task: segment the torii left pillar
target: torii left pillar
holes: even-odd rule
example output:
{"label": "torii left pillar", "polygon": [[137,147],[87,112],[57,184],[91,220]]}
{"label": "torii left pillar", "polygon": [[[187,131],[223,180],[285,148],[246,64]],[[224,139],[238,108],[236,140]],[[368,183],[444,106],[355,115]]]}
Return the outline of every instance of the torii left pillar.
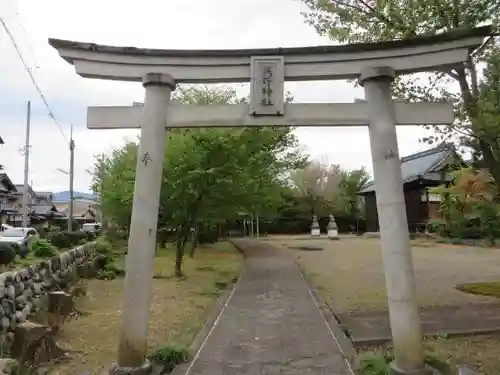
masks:
{"label": "torii left pillar", "polygon": [[143,76],[143,85],[145,89],[145,99],[143,109],[140,143],[138,151],[133,203],[124,286],[123,305],[121,312],[122,323],[120,332],[117,362],[113,364],[110,370],[110,375],[145,375],[151,373],[151,364],[146,360],[147,335],[151,301],[151,295],[159,203],[164,157],[166,119],[171,93],[175,88],[175,81],[171,76],[164,74],[150,73]]}

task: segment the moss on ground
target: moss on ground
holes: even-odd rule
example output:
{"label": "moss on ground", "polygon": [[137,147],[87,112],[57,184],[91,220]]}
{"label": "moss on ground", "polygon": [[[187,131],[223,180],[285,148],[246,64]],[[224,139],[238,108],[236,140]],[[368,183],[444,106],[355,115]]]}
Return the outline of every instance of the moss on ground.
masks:
{"label": "moss on ground", "polygon": [[480,282],[476,283],[465,283],[457,285],[456,289],[466,293],[493,297],[500,298],[500,282]]}

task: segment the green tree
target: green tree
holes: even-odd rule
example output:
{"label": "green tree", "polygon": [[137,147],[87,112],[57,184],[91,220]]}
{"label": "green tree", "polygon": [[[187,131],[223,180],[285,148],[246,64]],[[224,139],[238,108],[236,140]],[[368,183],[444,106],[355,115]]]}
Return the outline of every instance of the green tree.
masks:
{"label": "green tree", "polygon": [[357,218],[361,217],[363,213],[362,209],[363,205],[363,198],[357,194],[363,186],[370,180],[370,176],[364,167],[351,171],[342,171],[342,177],[339,186],[339,204],[345,216],[352,218]]}
{"label": "green tree", "polygon": [[[279,206],[281,189],[285,184],[289,171],[302,165],[304,158],[298,148],[298,143],[291,128],[239,128],[229,129],[211,128],[169,132],[165,152],[165,162],[160,204],[158,227],[175,231],[176,251],[176,275],[182,275],[182,261],[186,244],[190,240],[192,228],[209,227],[232,218],[241,210],[263,212],[275,209]],[[98,170],[100,159],[94,172],[94,189],[103,188],[103,208],[107,217],[124,227],[128,227],[130,219],[137,148],[135,143],[128,143],[104,159],[105,167]],[[241,102],[232,88],[219,87],[213,90],[202,87],[189,87],[174,96],[183,103],[219,104]],[[115,188],[112,193],[107,190]]]}
{"label": "green tree", "polygon": [[[407,39],[422,35],[432,35],[454,29],[469,29],[487,24],[498,25],[500,18],[500,3],[496,0],[422,0],[416,1],[396,0],[302,0],[310,10],[304,13],[306,22],[313,26],[319,34],[328,36],[336,43],[376,42],[397,39]],[[400,77],[394,82],[394,96],[409,101],[436,101],[444,99],[456,101],[457,119],[452,126],[435,128],[435,135],[424,139],[430,143],[443,139],[456,141],[462,145],[471,148],[475,157],[482,157],[495,180],[496,184],[500,187],[500,119],[498,115],[499,79],[499,54],[498,41],[491,39],[487,47],[471,58],[468,66],[462,66],[443,72],[432,74],[416,74]],[[488,63],[478,96],[476,65],[484,62]]]}

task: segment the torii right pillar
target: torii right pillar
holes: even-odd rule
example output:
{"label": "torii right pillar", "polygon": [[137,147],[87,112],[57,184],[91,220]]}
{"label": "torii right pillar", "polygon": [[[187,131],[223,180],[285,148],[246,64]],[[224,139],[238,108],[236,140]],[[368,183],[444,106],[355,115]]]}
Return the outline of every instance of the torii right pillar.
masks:
{"label": "torii right pillar", "polygon": [[399,155],[395,122],[394,105],[391,93],[391,84],[395,76],[395,69],[388,67],[374,67],[363,70],[358,82],[364,87],[366,100],[369,107],[369,132],[376,193],[376,201],[378,213],[386,286],[395,360],[392,364],[392,369],[395,374],[415,375],[426,374],[422,345],[422,335],[416,294],[415,279],[408,228],[400,160]]}

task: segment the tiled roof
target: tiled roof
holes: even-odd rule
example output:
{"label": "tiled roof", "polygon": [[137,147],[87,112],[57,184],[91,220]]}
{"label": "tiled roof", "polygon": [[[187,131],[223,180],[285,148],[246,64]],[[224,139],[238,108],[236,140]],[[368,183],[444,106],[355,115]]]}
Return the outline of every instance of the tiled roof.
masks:
{"label": "tiled roof", "polygon": [[[17,191],[17,195],[22,195],[24,191],[24,184],[15,184],[16,189]],[[32,189],[31,185],[28,185],[28,191],[33,195],[35,194],[33,190]]]}
{"label": "tiled roof", "polygon": [[[441,174],[437,173],[445,160],[454,153],[454,149],[450,146],[444,143],[435,148],[407,156],[401,158],[401,168],[403,180],[404,183],[408,183],[420,179],[419,178],[439,181],[441,178]],[[361,194],[367,193],[375,191],[375,181],[371,180],[358,192]]]}
{"label": "tiled roof", "polygon": [[5,184],[5,183],[8,185],[7,188],[10,188],[9,192],[14,192],[17,190],[15,185],[12,182],[9,177],[6,173],[0,173],[0,181]]}

